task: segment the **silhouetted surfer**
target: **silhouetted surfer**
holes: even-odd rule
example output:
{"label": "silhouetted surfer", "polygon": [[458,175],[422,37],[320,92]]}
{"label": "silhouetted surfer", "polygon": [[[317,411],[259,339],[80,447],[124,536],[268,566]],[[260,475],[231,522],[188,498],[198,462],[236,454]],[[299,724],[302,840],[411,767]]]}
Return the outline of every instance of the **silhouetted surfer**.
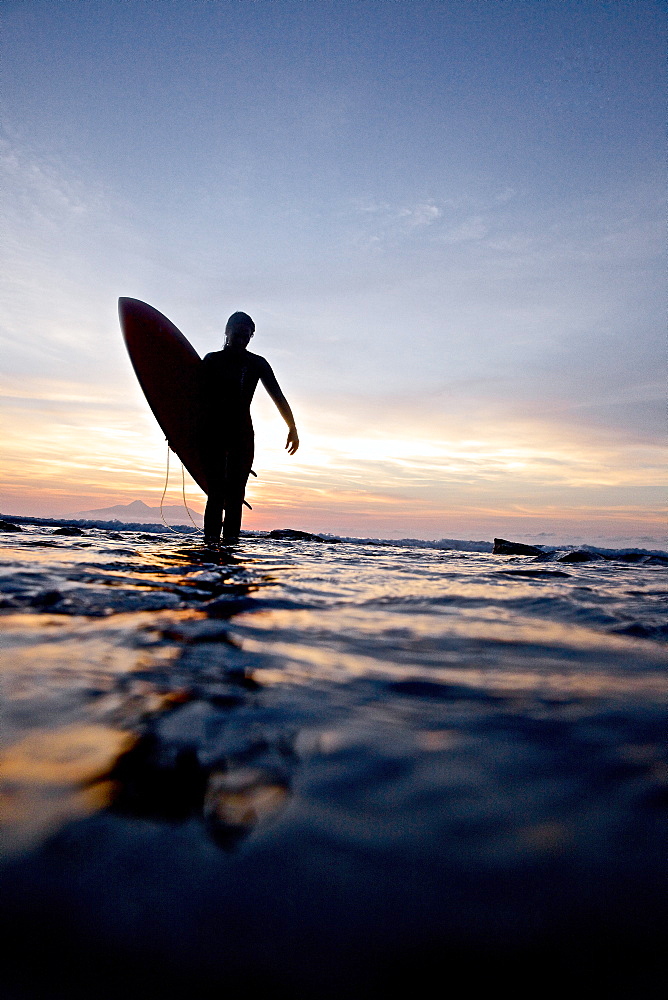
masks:
{"label": "silhouetted surfer", "polygon": [[250,406],[258,381],[262,382],[289,427],[286,448],[291,455],[297,451],[299,440],[292,412],[267,361],[263,357],[247,352],[247,346],[254,334],[255,325],[251,317],[242,312],[235,312],[228,320],[225,332],[226,339],[223,350],[207,354],[201,364],[204,421],[202,435],[205,452],[209,490],[204,519],[205,542],[210,545],[219,542],[222,528],[224,541],[237,540],[240,531],[245,490],[254,455],[254,434],[250,411]]}

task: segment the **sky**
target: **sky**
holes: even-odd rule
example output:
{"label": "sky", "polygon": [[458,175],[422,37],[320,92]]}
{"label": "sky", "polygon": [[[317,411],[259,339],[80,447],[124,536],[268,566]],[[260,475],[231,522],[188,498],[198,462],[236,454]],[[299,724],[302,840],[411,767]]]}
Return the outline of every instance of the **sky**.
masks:
{"label": "sky", "polygon": [[[0,25],[2,275],[0,279],[1,513],[55,516],[138,500],[157,506],[165,483],[166,445],[135,380],[119,329],[116,299],[126,295],[147,301],[173,320],[201,354],[221,348],[226,318],[238,308],[250,313],[258,327],[250,348],[268,359],[295,413],[302,446],[292,458],[284,450],[286,427],[260,386],[253,405],[258,479],[249,484],[246,529],[289,527],[367,537],[492,539],[665,547],[665,15],[663,4],[649,0],[59,0],[4,0]],[[180,499],[180,468],[173,458],[167,503]],[[187,501],[200,511],[206,498],[187,477]]]}

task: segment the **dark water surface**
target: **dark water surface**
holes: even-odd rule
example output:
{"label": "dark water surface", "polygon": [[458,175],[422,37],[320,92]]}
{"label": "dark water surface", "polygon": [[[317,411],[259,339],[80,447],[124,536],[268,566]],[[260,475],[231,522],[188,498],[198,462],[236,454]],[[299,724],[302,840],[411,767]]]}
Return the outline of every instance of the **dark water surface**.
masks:
{"label": "dark water surface", "polygon": [[195,537],[93,529],[73,538],[26,525],[21,533],[2,535],[1,602],[0,915],[8,956],[4,977],[9,997],[156,996],[376,997],[391,993],[451,995],[457,976],[474,992],[507,985],[519,996],[579,987],[594,996],[653,996],[666,927],[665,868],[668,568],[662,559],[626,554],[585,562],[395,545],[281,541],[249,536],[229,552],[206,553]]}

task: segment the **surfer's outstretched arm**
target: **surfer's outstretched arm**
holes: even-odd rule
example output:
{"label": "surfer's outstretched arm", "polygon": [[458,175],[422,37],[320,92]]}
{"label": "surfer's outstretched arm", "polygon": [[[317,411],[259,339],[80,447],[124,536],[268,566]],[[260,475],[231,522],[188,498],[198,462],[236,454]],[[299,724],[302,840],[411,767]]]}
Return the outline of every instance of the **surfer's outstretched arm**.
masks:
{"label": "surfer's outstretched arm", "polygon": [[299,439],[292,411],[285,397],[282,392],[278,383],[268,362],[261,375],[261,379],[265,388],[277,407],[281,415],[288,426],[289,430],[286,447],[290,455],[294,454],[297,450],[299,446]]}

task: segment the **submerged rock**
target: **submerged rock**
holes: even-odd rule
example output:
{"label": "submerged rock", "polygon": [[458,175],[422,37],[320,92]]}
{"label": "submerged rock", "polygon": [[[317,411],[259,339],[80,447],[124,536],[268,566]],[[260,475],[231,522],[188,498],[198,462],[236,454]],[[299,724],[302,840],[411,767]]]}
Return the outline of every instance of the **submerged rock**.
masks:
{"label": "submerged rock", "polygon": [[8,521],[4,520],[0,520],[0,531],[5,532],[21,532],[23,529],[18,525]]}
{"label": "submerged rock", "polygon": [[52,589],[39,592],[30,599],[29,604],[33,607],[40,609],[46,609],[51,608],[63,599],[63,594],[56,589]]}
{"label": "submerged rock", "polygon": [[54,530],[53,534],[58,535],[81,536],[86,533],[80,528],[73,526],[64,525]]}
{"label": "submerged rock", "polygon": [[522,555],[532,555],[534,556],[542,554],[542,550],[538,547],[514,542],[499,538],[494,538],[493,554]]}
{"label": "submerged rock", "polygon": [[269,538],[285,540],[305,540],[322,542],[331,541],[319,535],[295,529],[274,529],[267,534]]}
{"label": "submerged rock", "polygon": [[579,549],[568,552],[558,558],[557,562],[570,563],[576,563],[592,561],[600,561],[605,559],[605,557],[599,553],[584,549]]}

